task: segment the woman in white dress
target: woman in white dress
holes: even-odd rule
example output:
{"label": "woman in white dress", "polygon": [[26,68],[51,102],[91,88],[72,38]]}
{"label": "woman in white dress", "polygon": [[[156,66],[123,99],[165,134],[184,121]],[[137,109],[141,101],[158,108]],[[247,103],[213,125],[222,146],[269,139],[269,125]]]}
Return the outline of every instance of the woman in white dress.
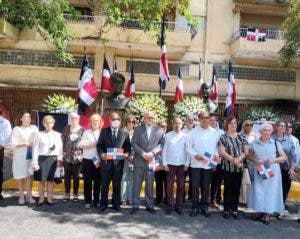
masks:
{"label": "woman in white dress", "polygon": [[271,134],[273,130],[272,124],[263,124],[260,129],[261,137],[260,139],[254,141],[250,146],[249,154],[249,158],[254,164],[254,168],[258,165],[262,165],[266,164],[270,166],[270,168],[274,175],[273,177],[263,177],[259,174],[257,170],[253,172],[253,183],[252,181],[248,202],[248,207],[252,209],[256,212],[260,213],[257,219],[261,219],[264,224],[269,224],[270,220],[270,214],[275,213],[275,212],[280,214],[284,212],[284,206],[282,194],[282,184],[280,167],[279,163],[285,162],[287,158],[282,146],[280,143],[271,138]]}
{"label": "woman in white dress", "polygon": [[34,125],[31,125],[31,116],[28,112],[24,112],[21,116],[20,120],[21,122],[21,126],[17,126],[13,129],[12,133],[11,144],[13,147],[13,163],[12,161],[13,176],[18,182],[19,194],[19,198],[18,203],[21,205],[25,204],[24,191],[24,185],[26,180],[26,192],[27,190],[26,198],[26,202],[31,204],[36,203],[32,196],[32,184],[33,180],[32,175],[31,164],[32,160],[31,151],[32,144],[35,137],[38,132],[38,128]]}

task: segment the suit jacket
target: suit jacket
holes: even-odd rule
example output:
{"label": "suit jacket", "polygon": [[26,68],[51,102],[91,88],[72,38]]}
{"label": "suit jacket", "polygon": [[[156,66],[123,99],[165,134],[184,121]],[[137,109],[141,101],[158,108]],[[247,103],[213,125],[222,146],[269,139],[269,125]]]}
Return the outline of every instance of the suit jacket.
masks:
{"label": "suit jacket", "polygon": [[[101,130],[101,131],[97,145],[97,151],[99,155],[99,156],[103,153],[107,153],[107,148],[122,148],[124,149],[124,153],[126,153],[130,154],[131,152],[131,148],[130,139],[127,131],[126,131],[122,128],[119,127],[117,135],[117,138],[115,144],[112,139],[112,131],[110,127],[109,127]],[[113,164],[117,164],[119,160],[115,160]]]}
{"label": "suit jacket", "polygon": [[135,128],[131,142],[132,147],[134,152],[134,160],[133,162],[134,166],[141,167],[146,167],[148,166],[148,162],[144,159],[143,155],[146,153],[151,152],[155,155],[159,153],[163,146],[164,140],[162,127],[154,125],[152,127],[150,136],[148,141],[146,128],[145,124],[143,124]]}

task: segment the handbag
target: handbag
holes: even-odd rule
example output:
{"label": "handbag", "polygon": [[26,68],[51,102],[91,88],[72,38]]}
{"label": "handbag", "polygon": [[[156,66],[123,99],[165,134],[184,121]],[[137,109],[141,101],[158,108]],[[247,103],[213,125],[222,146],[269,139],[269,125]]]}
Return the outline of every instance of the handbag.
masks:
{"label": "handbag", "polygon": [[251,180],[249,170],[248,168],[244,168],[242,178],[242,185],[251,185]]}

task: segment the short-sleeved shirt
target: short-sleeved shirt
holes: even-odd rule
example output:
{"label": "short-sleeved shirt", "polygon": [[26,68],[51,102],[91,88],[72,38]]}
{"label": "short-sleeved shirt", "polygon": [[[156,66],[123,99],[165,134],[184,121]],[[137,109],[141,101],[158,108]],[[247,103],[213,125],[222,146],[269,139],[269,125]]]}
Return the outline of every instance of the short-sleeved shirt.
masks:
{"label": "short-sleeved shirt", "polygon": [[[266,160],[275,159],[277,156],[277,151],[282,150],[283,147],[282,146],[280,142],[276,141],[272,138],[270,138],[270,139],[267,143],[263,143],[260,138],[256,140],[250,145],[250,149],[254,152],[254,156],[257,160],[261,160],[266,161]],[[275,144],[276,142],[276,146]]]}
{"label": "short-sleeved shirt", "polygon": [[[239,133],[235,139],[231,137],[226,133],[220,137],[220,139],[217,145],[225,147],[226,152],[230,155],[235,158],[240,156],[244,151],[243,146],[248,145],[248,143],[244,135],[240,134]],[[227,160],[223,157],[221,157],[221,168],[226,171],[229,172],[233,172],[238,173],[243,171],[243,167],[239,168],[235,165]]]}

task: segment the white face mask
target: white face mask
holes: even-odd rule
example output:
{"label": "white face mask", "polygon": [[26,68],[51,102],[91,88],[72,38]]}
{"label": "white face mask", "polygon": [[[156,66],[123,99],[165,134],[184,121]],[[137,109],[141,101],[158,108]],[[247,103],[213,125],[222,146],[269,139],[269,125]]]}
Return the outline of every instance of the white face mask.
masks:
{"label": "white face mask", "polygon": [[114,128],[118,128],[119,127],[121,123],[120,120],[115,120],[111,122],[111,126]]}

